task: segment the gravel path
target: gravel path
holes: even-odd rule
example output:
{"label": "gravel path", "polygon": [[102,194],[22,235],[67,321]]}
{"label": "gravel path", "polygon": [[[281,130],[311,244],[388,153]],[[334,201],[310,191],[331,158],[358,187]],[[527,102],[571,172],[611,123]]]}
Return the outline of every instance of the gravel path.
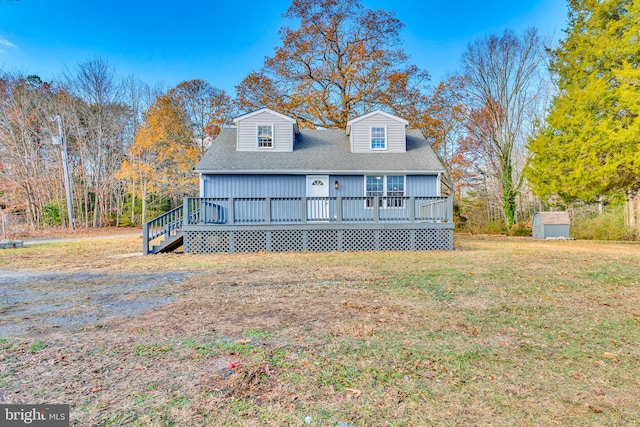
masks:
{"label": "gravel path", "polygon": [[83,237],[63,238],[58,238],[54,237],[48,238],[32,238],[22,239],[25,245],[30,245],[48,243],[54,242],[75,241],[116,238],[121,237],[133,237],[140,236],[142,233],[128,233],[124,234],[115,234],[100,236]]}
{"label": "gravel path", "polygon": [[53,330],[77,328],[96,323],[111,317],[121,317],[135,315],[162,305],[172,303],[173,299],[162,294],[161,289],[163,285],[185,281],[187,275],[183,273],[165,273],[151,274],[147,273],[87,272],[70,273],[66,272],[25,272],[0,270],[0,338],[30,334],[41,334]]}

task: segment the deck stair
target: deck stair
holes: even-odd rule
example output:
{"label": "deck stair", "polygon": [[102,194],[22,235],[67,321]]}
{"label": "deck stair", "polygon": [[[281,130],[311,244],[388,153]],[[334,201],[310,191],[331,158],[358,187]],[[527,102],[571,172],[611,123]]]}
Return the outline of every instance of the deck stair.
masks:
{"label": "deck stair", "polygon": [[146,255],[173,251],[183,245],[183,233],[182,229],[183,223],[183,206],[179,206],[145,224],[143,228],[143,253]]}

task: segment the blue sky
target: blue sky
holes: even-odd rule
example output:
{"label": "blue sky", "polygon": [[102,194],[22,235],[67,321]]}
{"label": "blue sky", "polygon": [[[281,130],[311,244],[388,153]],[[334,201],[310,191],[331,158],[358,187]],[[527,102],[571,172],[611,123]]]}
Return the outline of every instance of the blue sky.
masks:
{"label": "blue sky", "polygon": [[[290,22],[281,17],[291,0],[228,1],[182,0],[178,1],[116,0],[103,1],[43,0],[25,0],[10,2],[0,0],[0,69],[38,75],[45,80],[53,80],[60,76],[64,67],[74,69],[79,62],[98,56],[104,58],[122,75],[134,74],[149,84],[164,83],[166,89],[186,80],[201,78],[233,95],[235,86],[250,72],[261,68],[264,57],[272,55],[274,47],[279,46],[278,28]],[[567,9],[565,0],[392,0],[361,0],[366,8],[394,10],[405,26],[401,34],[405,50],[411,56],[411,62],[430,72],[434,84],[459,68],[461,55],[469,42],[491,33],[500,33],[507,27],[520,32],[529,27],[537,27],[542,35],[558,40],[566,24]]]}

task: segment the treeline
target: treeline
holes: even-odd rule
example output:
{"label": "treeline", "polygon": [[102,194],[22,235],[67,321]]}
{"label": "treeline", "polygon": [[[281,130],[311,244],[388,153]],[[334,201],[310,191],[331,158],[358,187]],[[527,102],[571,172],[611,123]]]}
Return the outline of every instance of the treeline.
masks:
{"label": "treeline", "polygon": [[123,209],[125,191],[122,182],[116,176],[128,154],[128,149],[139,125],[142,112],[145,107],[140,101],[153,96],[149,88],[132,78],[120,79],[105,61],[98,59],[78,64],[77,70],[66,73],[60,82],[45,82],[35,75],[25,75],[18,73],[5,73],[0,76],[0,168],[0,190],[4,210],[23,213],[25,221],[33,228],[64,223],[65,219],[59,212],[65,212],[65,200],[63,172],[63,155],[56,118],[61,117],[69,155],[69,162],[76,219],[79,226],[96,227],[118,222]]}
{"label": "treeline", "polygon": [[638,35],[638,6],[631,1],[571,2],[567,35],[557,48],[550,50],[534,28],[519,35],[509,30],[471,42],[464,53],[459,74],[434,84],[426,71],[411,63],[398,36],[403,25],[390,11],[365,9],[358,0],[331,2],[294,0],[285,16],[297,23],[297,28],[282,27],[281,44],[259,70],[249,73],[236,87],[235,97],[201,80],[186,81],[172,88],[151,87],[133,77],[123,77],[103,58],[92,58],[63,73],[59,79],[47,83],[36,76],[10,72],[0,73],[0,190],[3,210],[22,213],[30,226],[67,225],[62,149],[53,142],[59,133],[55,119],[61,116],[68,152],[76,226],[137,225],[181,203],[181,197],[198,195],[198,182],[191,170],[231,117],[266,106],[296,119],[301,127],[343,128],[350,118],[380,108],[405,118],[427,138],[447,170],[442,191],[455,197],[457,227],[475,232],[529,233],[531,215],[540,208],[569,209],[586,222],[603,213],[619,212],[623,237],[631,236],[638,225],[638,190],[640,186]]}
{"label": "treeline", "polygon": [[179,203],[183,196],[198,194],[197,179],[191,171],[220,128],[235,113],[234,105],[225,93],[200,80],[185,82],[166,92],[157,87],[152,87],[134,77],[121,77],[105,59],[95,58],[78,64],[74,70],[66,70],[59,81],[47,82],[34,75],[7,72],[0,74],[0,182],[1,208],[8,212],[19,213],[31,228],[59,225],[67,226],[64,166],[64,146],[67,151],[75,226],[90,227],[137,225]]}

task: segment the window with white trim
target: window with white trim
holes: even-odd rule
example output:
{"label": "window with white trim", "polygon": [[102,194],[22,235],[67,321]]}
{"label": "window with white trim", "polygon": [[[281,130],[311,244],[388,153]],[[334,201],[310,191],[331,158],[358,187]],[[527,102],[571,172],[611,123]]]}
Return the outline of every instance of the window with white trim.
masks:
{"label": "window with white trim", "polygon": [[373,197],[379,197],[379,206],[382,208],[405,208],[405,176],[365,176],[365,187],[366,207],[370,208],[374,207],[374,201]]}
{"label": "window with white trim", "polygon": [[371,141],[371,150],[386,150],[386,127],[370,127]]}
{"label": "window with white trim", "polygon": [[386,176],[386,207],[404,208],[404,176]]}
{"label": "window with white trim", "polygon": [[257,148],[273,148],[273,125],[264,125],[260,124],[262,125],[257,125]]}

